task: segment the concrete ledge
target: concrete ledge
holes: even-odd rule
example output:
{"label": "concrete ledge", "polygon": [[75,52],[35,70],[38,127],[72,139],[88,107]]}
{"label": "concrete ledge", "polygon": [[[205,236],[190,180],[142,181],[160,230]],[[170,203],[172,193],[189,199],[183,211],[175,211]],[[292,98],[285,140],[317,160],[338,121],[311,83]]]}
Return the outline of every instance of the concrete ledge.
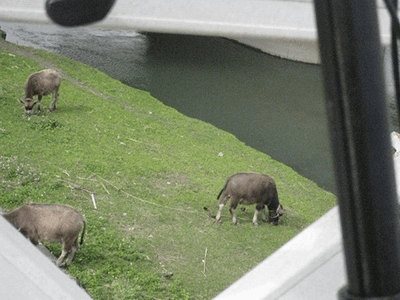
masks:
{"label": "concrete ledge", "polygon": [[283,246],[264,261],[215,298],[217,300],[261,299],[266,300],[279,299],[292,300],[311,299],[337,300],[336,292],[345,285],[346,277],[344,266],[338,208],[335,207]]}

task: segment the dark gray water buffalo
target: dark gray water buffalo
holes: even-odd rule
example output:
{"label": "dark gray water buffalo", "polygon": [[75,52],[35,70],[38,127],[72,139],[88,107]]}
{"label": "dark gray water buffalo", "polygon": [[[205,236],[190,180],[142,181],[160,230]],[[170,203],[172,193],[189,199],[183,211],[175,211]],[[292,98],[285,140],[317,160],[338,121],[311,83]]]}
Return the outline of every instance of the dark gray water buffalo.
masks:
{"label": "dark gray water buffalo", "polygon": [[85,219],[80,212],[68,206],[51,204],[37,204],[29,203],[2,215],[20,231],[29,238],[34,245],[38,245],[39,241],[62,242],[62,252],[56,263],[59,266],[69,266],[73,259],[75,252],[79,249],[78,240],[79,233],[82,229],[80,244],[82,244],[85,232],[86,224]]}
{"label": "dark gray water buffalo", "polygon": [[[276,185],[273,179],[266,175],[254,173],[238,173],[228,178],[223,188],[217,197],[219,200],[219,207],[216,219],[219,223],[221,220],[221,212],[226,202],[230,199],[231,201],[229,210],[232,216],[232,220],[234,224],[238,223],[235,210],[239,204],[246,204],[244,205],[256,204],[256,210],[253,219],[253,224],[258,225],[257,219],[259,212],[263,214],[263,220],[278,225],[279,217],[284,214],[283,206],[279,202]],[[265,206],[267,206],[269,210],[269,217],[268,219],[265,213]]]}
{"label": "dark gray water buffalo", "polygon": [[[43,96],[53,93],[53,100],[49,109],[52,111],[56,110],[58,97],[58,92],[61,82],[61,73],[51,69],[47,69],[33,74],[28,77],[25,87],[25,100],[21,101],[24,105],[26,113],[32,113],[33,108],[37,103],[38,111],[42,110],[41,109],[41,101]],[[38,101],[34,101],[33,98],[36,94],[38,98]]]}

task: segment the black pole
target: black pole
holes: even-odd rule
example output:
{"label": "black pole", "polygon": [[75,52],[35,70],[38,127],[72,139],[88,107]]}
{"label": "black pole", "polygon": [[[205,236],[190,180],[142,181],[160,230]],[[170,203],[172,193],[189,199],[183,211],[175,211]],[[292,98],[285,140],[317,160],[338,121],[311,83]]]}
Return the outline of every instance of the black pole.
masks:
{"label": "black pole", "polygon": [[381,54],[381,48],[375,0],[358,1],[354,0],[316,0],[315,4],[317,20],[321,60],[323,71],[332,148],[334,156],[338,200],[340,212],[348,284],[339,294],[340,299],[384,299],[400,299],[400,238],[398,206],[397,201],[385,96]]}
{"label": "black pole", "polygon": [[[398,39],[400,35],[399,29],[395,21],[399,19],[393,19],[391,26],[391,52],[393,72],[393,79],[395,90],[395,100],[396,98],[398,116],[399,122],[400,120],[400,83],[399,64],[398,41]],[[398,4],[398,0],[393,0],[391,4],[392,4],[392,10],[397,11]]]}

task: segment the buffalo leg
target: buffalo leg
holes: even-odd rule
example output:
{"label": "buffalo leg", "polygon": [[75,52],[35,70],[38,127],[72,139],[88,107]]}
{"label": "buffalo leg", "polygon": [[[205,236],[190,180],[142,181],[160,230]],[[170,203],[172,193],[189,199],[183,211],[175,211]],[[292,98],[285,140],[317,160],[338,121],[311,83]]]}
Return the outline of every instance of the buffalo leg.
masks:
{"label": "buffalo leg", "polygon": [[65,264],[65,266],[69,266],[71,264],[75,254],[78,249],[78,245],[74,245],[72,248],[71,252],[68,254]]}
{"label": "buffalo leg", "polygon": [[265,208],[264,204],[258,204],[257,203],[256,208],[254,215],[252,223],[256,226],[258,225],[258,216],[261,212],[263,220],[265,221],[267,217],[266,218],[265,212]]}
{"label": "buffalo leg", "polygon": [[55,90],[53,96],[53,100],[50,107],[50,111],[55,111],[57,107],[58,94],[58,90],[59,89]]}
{"label": "buffalo leg", "polygon": [[221,216],[222,210],[229,198],[229,195],[224,191],[221,196],[218,207],[218,211],[217,213],[216,220],[217,222],[221,222]]}
{"label": "buffalo leg", "polygon": [[37,108],[38,106],[38,112],[41,112],[41,104],[42,96],[40,95],[38,95]]}
{"label": "buffalo leg", "polygon": [[223,208],[225,204],[221,203],[220,203],[218,207],[218,210],[216,218],[217,222],[221,222],[221,213]]}
{"label": "buffalo leg", "polygon": [[252,222],[254,226],[258,226],[258,214],[263,212],[256,209],[254,214]]}
{"label": "buffalo leg", "polygon": [[239,199],[236,199],[233,197],[232,196],[231,203],[229,210],[232,216],[232,220],[233,224],[237,225],[240,223],[237,220],[237,215],[236,217],[235,209],[237,208],[239,201]]}
{"label": "buffalo leg", "polygon": [[240,223],[237,221],[237,217],[235,212],[235,208],[230,207],[230,209],[229,210],[232,216],[232,220],[233,224],[237,225]]}
{"label": "buffalo leg", "polygon": [[68,266],[69,258],[72,261],[73,256],[77,249],[77,236],[76,238],[71,240],[71,239],[64,240],[62,246],[62,252],[56,263],[58,267],[64,267]]}
{"label": "buffalo leg", "polygon": [[60,256],[57,260],[56,263],[56,265],[60,267],[65,266],[65,262],[64,264],[63,262],[68,254],[67,250],[66,252],[63,246],[62,252]]}
{"label": "buffalo leg", "polygon": [[267,215],[265,209],[263,209],[262,214],[263,212],[262,217],[263,221],[268,222],[269,222],[268,216]]}
{"label": "buffalo leg", "polygon": [[259,225],[258,224],[258,215],[261,214],[262,216],[262,220],[266,222],[268,222],[269,221],[265,211],[265,209],[258,210],[256,209],[254,214],[253,221],[252,221],[255,226]]}

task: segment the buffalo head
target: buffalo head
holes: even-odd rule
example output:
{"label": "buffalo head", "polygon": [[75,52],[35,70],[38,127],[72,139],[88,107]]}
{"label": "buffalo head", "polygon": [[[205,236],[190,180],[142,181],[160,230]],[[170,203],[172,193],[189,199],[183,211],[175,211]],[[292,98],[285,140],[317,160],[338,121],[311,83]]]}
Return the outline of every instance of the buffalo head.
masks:
{"label": "buffalo head", "polygon": [[25,112],[29,114],[31,114],[33,110],[33,108],[37,102],[30,98],[26,98],[25,100],[19,99],[19,100],[24,106]]}
{"label": "buffalo head", "polygon": [[269,213],[269,222],[276,226],[277,224],[278,226],[279,218],[285,214],[285,210],[284,210],[282,205],[280,204],[279,204],[277,209],[275,210],[270,210]]}

